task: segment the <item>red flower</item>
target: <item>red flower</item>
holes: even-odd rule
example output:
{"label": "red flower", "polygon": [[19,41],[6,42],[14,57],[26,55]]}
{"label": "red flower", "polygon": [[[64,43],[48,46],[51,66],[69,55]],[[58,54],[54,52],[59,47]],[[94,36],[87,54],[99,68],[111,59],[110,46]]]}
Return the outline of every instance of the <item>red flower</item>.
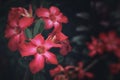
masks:
{"label": "red flower", "polygon": [[91,52],[90,51],[89,56],[93,57],[95,55],[98,53],[101,54],[103,53],[103,46],[102,42],[101,42],[94,38],[92,38],[92,43],[87,43],[88,48]]}
{"label": "red flower", "polygon": [[120,39],[119,39],[114,31],[110,31],[108,34],[102,33],[100,34],[100,38],[104,43],[107,50],[108,51],[113,51],[117,49],[118,47],[119,44],[120,46]]}
{"label": "red flower", "polygon": [[69,40],[63,40],[65,41],[61,41],[60,43],[62,46],[60,49],[60,53],[64,56],[68,54],[72,49],[71,44],[70,46]]}
{"label": "red flower", "polygon": [[76,67],[76,69],[79,73],[78,74],[79,79],[83,79],[85,76],[89,78],[93,78],[94,76],[92,73],[88,72],[86,72],[83,68],[83,64],[84,63],[80,62],[78,63],[78,67]]}
{"label": "red flower", "polygon": [[64,72],[64,68],[60,65],[59,64],[56,68],[52,69],[49,71],[51,76],[55,76],[60,73],[63,72]]}
{"label": "red flower", "polygon": [[67,78],[71,77],[71,79],[74,75],[75,74],[71,74],[71,70],[69,69],[74,69],[76,67],[72,66],[69,66],[63,67],[60,65],[57,66],[57,67],[49,71],[51,76],[54,77],[54,80],[70,80]]}
{"label": "red flower", "polygon": [[5,37],[10,39],[8,43],[8,46],[11,51],[15,51],[20,47],[18,45],[23,41],[26,39],[25,35],[23,31],[20,27],[21,26],[16,27],[12,27],[8,26],[7,27],[5,31]]}
{"label": "red flower", "polygon": [[117,48],[114,52],[115,56],[120,59],[120,48]]}
{"label": "red flower", "polygon": [[68,55],[66,54],[72,50],[72,49],[68,40],[68,37],[65,35],[60,31],[56,30],[57,31],[54,31],[49,35],[47,39],[52,41],[53,42],[57,44],[60,44],[61,46],[60,52],[63,56]]}
{"label": "red flower", "polygon": [[8,18],[8,23],[7,27],[5,31],[5,37],[10,39],[8,44],[8,48],[9,47],[11,51],[16,51],[19,47],[18,46],[20,43],[21,42],[25,40],[24,30],[33,23],[32,10],[30,6],[30,11],[29,13],[26,9],[19,7],[17,8],[12,8],[9,13]]}
{"label": "red flower", "polygon": [[34,55],[34,59],[30,62],[29,66],[31,71],[33,74],[43,69],[44,67],[44,63],[46,59],[46,62],[53,64],[58,64],[58,62],[56,56],[52,53],[48,51],[50,48],[55,47],[60,47],[60,45],[52,43],[51,41],[45,40],[44,39],[42,35],[40,34],[39,34],[35,36],[36,37],[32,39],[31,42],[27,43],[24,44],[24,43],[20,45],[20,52],[22,56],[27,56]]}
{"label": "red flower", "polygon": [[110,67],[110,72],[113,74],[118,74],[120,71],[120,63],[114,63],[109,65]]}
{"label": "red flower", "polygon": [[60,75],[55,76],[54,80],[69,80],[69,79],[66,75],[62,74],[58,74]]}
{"label": "red flower", "polygon": [[20,26],[22,27],[20,28],[25,28],[31,25],[33,21],[32,12],[32,10],[31,5],[29,11],[28,11],[24,8],[20,7],[16,8],[12,8],[9,13],[8,16],[8,24],[13,27],[15,27],[19,25]]}
{"label": "red flower", "polygon": [[38,17],[42,17],[45,23],[45,29],[49,29],[53,27],[54,26],[56,28],[62,25],[60,24],[63,23],[67,23],[68,21],[67,17],[63,15],[57,7],[53,6],[48,9],[46,8],[38,8],[36,11],[36,13]]}

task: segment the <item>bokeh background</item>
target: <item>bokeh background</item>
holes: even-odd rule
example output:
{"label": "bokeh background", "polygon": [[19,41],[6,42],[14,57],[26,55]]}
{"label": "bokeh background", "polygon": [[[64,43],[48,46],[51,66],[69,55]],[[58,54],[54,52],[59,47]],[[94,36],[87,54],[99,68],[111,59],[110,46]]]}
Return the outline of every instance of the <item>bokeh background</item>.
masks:
{"label": "bokeh background", "polygon": [[[69,23],[65,24],[63,24],[63,33],[65,33],[68,37],[69,35],[69,39],[73,48],[72,52],[68,55],[70,56],[66,56],[68,59],[68,61],[72,62],[81,60],[86,62],[88,64],[94,60],[86,56],[88,51],[87,52],[86,46],[86,42],[90,41],[92,35],[93,36],[98,37],[98,34],[102,32],[106,32],[112,30],[116,31],[119,36],[120,34],[120,1],[118,0],[44,0],[47,4],[54,5],[60,8],[61,12],[68,17],[69,21]],[[7,44],[8,43],[7,39],[4,38],[4,31],[6,27],[8,14],[10,8],[15,7],[19,7],[19,6],[23,7],[27,7],[29,4],[36,3],[36,5],[39,5],[43,0],[0,0],[0,80],[18,80],[22,79],[21,77],[15,78],[15,77],[19,75],[23,76],[18,69],[18,71],[15,70],[18,68],[17,65],[17,57],[14,56],[18,54],[15,54],[13,53],[8,49]],[[94,65],[90,70],[95,76],[95,78],[93,79],[85,79],[88,80],[111,80],[113,79],[106,77],[110,74],[109,69],[105,61],[100,61]],[[120,74],[118,73],[119,74],[115,75],[113,80],[120,80]],[[49,75],[46,75],[46,80],[50,80]],[[111,57],[109,58],[113,61],[116,61],[116,58],[111,58]],[[73,54],[74,52],[74,56]]]}

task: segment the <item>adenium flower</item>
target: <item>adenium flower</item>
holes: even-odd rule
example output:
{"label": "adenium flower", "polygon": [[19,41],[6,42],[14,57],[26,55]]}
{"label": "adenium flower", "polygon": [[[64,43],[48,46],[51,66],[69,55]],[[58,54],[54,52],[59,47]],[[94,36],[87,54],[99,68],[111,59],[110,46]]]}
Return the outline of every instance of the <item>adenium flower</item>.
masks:
{"label": "adenium flower", "polygon": [[105,46],[107,51],[113,51],[117,49],[118,47],[119,44],[120,46],[120,39],[119,39],[114,31],[110,31],[110,32],[107,33],[109,34],[102,33],[100,34],[100,38],[103,42]]}
{"label": "adenium flower", "polygon": [[60,49],[60,53],[64,56],[68,54],[72,49],[71,44],[70,46],[69,40],[63,40],[65,41],[61,41],[60,43],[62,46]]}
{"label": "adenium flower", "polygon": [[98,54],[102,55],[100,54],[103,54],[103,49],[104,47],[102,42],[93,37],[92,38],[92,42],[91,43],[87,43],[88,48],[90,51],[89,56],[93,57],[94,56],[98,53]]}
{"label": "adenium flower", "polygon": [[[18,46],[20,43],[21,42],[25,40],[26,38],[24,32],[25,29],[30,26],[33,22],[33,18],[30,13],[28,13],[26,9],[19,7],[17,8],[12,8],[10,12],[9,13],[8,18],[8,22],[7,27],[5,31],[5,37],[9,39],[10,39],[8,43],[8,46],[11,51],[16,51],[19,47]],[[31,11],[31,8],[30,9]]]}
{"label": "adenium flower", "polygon": [[78,63],[78,67],[76,67],[76,71],[78,71],[78,76],[80,80],[84,78],[84,77],[93,78],[95,76],[90,72],[86,72],[83,68],[83,64],[84,63],[80,62]]}
{"label": "adenium flower", "polygon": [[63,15],[57,7],[53,6],[52,5],[49,9],[41,7],[36,10],[36,15],[39,17],[43,18],[43,19],[45,23],[45,29],[50,29],[54,26],[56,28],[60,27],[61,25],[61,23],[67,23],[68,21],[67,17]]}
{"label": "adenium flower", "polygon": [[54,80],[69,80],[69,79],[66,75],[60,74],[56,76],[55,76]]}
{"label": "adenium flower", "polygon": [[[61,65],[58,65],[56,68],[52,69],[49,71],[51,76],[54,77],[54,80],[61,80],[61,79],[66,80],[67,79],[69,80],[69,78],[74,78],[78,76],[75,76],[75,74],[74,71],[70,69],[75,69],[75,66],[66,66],[66,67],[62,67]],[[63,76],[63,77],[62,76]],[[58,78],[59,77],[59,78]],[[61,78],[62,77],[62,78]]]}
{"label": "adenium flower", "polygon": [[20,26],[23,28],[25,28],[31,25],[33,21],[34,17],[33,19],[32,13],[32,9],[30,5],[29,10],[29,11],[24,8],[20,7],[14,8],[11,9],[8,15],[8,24],[13,27],[15,27],[19,25]]}
{"label": "adenium flower", "polygon": [[48,38],[47,39],[47,40],[51,40],[53,42],[57,44],[60,44],[61,45],[60,52],[63,56],[68,55],[66,54],[72,50],[72,47],[71,47],[67,36],[62,33],[58,28],[57,30],[56,30],[49,34]]}
{"label": "adenium flower", "polygon": [[21,29],[21,27],[20,26],[14,27],[12,27],[8,25],[5,31],[5,37],[9,39],[8,46],[8,47],[11,51],[15,51],[20,47],[18,45],[23,41],[26,39],[24,32],[23,31],[25,30]]}
{"label": "adenium flower", "polygon": [[34,74],[43,69],[44,67],[45,60],[47,63],[55,64],[59,64],[58,63],[57,59],[55,55],[49,51],[47,51],[53,47],[60,47],[60,45],[59,45],[47,40],[44,40],[43,36],[40,34],[39,34],[37,35],[32,39],[31,40],[29,43],[22,43],[20,46],[20,51],[22,58],[24,56],[28,56],[33,55],[34,57],[34,59],[30,62],[29,66],[32,73]]}
{"label": "adenium flower", "polygon": [[118,74],[120,71],[120,63],[113,63],[108,66],[110,66],[110,70],[111,74]]}

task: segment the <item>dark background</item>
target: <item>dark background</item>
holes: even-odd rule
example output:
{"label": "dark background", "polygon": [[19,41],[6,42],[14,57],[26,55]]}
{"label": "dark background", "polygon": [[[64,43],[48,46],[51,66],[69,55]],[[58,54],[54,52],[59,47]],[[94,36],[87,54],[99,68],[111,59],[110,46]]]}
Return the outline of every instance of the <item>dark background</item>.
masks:
{"label": "dark background", "polygon": [[[120,26],[116,25],[114,27],[114,24],[117,20],[110,16],[110,13],[113,11],[118,11],[120,10],[119,3],[120,5],[120,1],[118,0],[45,0],[46,2],[50,2],[52,6],[53,5],[58,6],[63,13],[63,14],[67,16],[69,20],[69,23],[63,25],[63,32],[67,35],[68,35],[70,40],[72,41],[72,38],[78,35],[80,35],[88,38],[84,39],[80,42],[84,43],[87,39],[89,42],[90,36],[96,36],[101,32],[105,31],[114,30],[118,31],[118,27]],[[16,65],[11,63],[15,63],[17,61],[13,60],[16,58],[12,55],[16,55],[10,51],[9,50],[7,47],[7,45],[8,41],[4,38],[4,31],[7,23],[7,19],[8,11],[9,11],[11,7],[25,6],[25,7],[29,5],[29,4],[33,2],[30,0],[0,0],[0,80],[16,80],[15,78],[17,74],[15,73],[16,71]],[[101,61],[95,65],[90,71],[92,71],[95,75],[96,77],[92,80],[108,80],[106,76],[109,74],[109,70],[108,70],[107,66],[104,61]],[[82,13],[80,12],[84,12],[89,14],[89,19],[84,19],[84,15],[82,18],[76,16],[77,13]],[[86,26],[87,29],[90,29],[86,31],[76,31],[76,27],[80,25],[82,25]],[[96,9],[95,3],[100,1],[104,4],[98,9]],[[109,26],[105,26],[100,24],[100,20],[101,22],[103,20],[109,22]],[[79,53],[82,52],[83,48],[85,48],[85,46],[81,45],[80,44],[78,49],[77,49]],[[72,56],[72,58],[76,58],[84,59],[80,57],[79,57],[76,55],[77,56]],[[106,11],[102,13],[102,11],[105,7],[106,8],[108,9]],[[38,4],[41,3],[40,0],[36,0],[36,1]],[[72,43],[73,46],[76,47],[79,45]],[[118,74],[115,79],[116,80],[120,80],[119,76],[117,79]],[[49,79],[50,78],[46,79],[49,80]],[[93,6],[92,4],[93,1]]]}

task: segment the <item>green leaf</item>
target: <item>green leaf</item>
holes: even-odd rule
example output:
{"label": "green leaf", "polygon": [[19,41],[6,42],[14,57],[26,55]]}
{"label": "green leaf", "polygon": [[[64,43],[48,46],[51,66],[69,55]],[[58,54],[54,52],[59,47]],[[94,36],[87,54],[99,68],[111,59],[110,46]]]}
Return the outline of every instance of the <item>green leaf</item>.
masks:
{"label": "green leaf", "polygon": [[26,28],[28,29],[25,29],[25,34],[27,38],[32,38],[32,31],[31,33],[30,29]]}
{"label": "green leaf", "polygon": [[57,58],[59,63],[63,62],[64,58],[62,55],[57,55]]}
{"label": "green leaf", "polygon": [[34,36],[39,33],[43,33],[42,32],[44,29],[44,21],[41,19],[40,19],[36,21],[33,32],[33,36]]}

